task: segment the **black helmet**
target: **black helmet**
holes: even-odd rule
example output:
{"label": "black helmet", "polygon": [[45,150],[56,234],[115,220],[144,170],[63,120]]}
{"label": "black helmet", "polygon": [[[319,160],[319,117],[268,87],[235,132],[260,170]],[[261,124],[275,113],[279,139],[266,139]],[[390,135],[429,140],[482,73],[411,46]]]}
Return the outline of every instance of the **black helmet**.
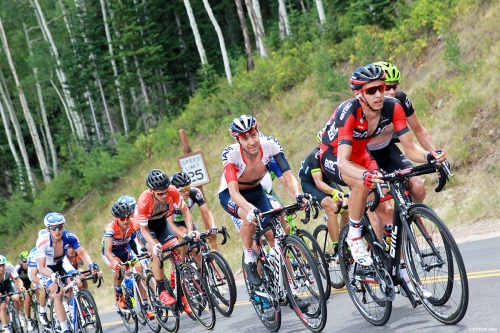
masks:
{"label": "black helmet", "polygon": [[372,82],[378,80],[384,80],[386,75],[383,69],[379,66],[375,66],[372,64],[367,64],[369,65],[358,67],[357,69],[352,75],[350,79],[350,86],[352,90],[359,90],[364,84]]}
{"label": "black helmet", "polygon": [[171,184],[178,188],[181,187],[185,187],[191,184],[191,179],[187,173],[185,172],[178,172],[173,174],[171,180]]}
{"label": "black helmet", "polygon": [[237,137],[245,137],[251,130],[256,129],[258,130],[258,123],[256,119],[252,116],[250,115],[242,115],[241,117],[237,118],[235,118],[229,127],[229,131],[231,135],[232,136],[236,138]]}
{"label": "black helmet", "polygon": [[170,181],[168,177],[163,171],[157,169],[153,169],[151,170],[150,170],[146,178],[146,184],[150,189],[155,190],[164,190],[168,188],[170,184]]}
{"label": "black helmet", "polygon": [[132,210],[130,206],[127,203],[123,202],[115,202],[112,207],[112,208],[111,212],[114,217],[121,218],[125,218],[131,215],[132,214]]}

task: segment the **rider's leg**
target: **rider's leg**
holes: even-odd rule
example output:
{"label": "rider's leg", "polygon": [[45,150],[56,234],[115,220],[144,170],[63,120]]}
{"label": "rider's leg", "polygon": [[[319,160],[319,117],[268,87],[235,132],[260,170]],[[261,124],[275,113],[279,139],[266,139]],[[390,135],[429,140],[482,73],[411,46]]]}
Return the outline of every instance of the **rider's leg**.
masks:
{"label": "rider's leg", "polygon": [[60,288],[59,293],[56,293],[58,287],[56,283],[52,283],[48,288],[49,293],[54,296],[53,297],[53,302],[55,313],[56,311],[56,316],[61,326],[61,329],[63,333],[68,330],[68,325],[66,319],[66,315],[64,307],[62,301],[63,303],[63,292],[62,288]]}
{"label": "rider's leg", "polygon": [[24,306],[24,310],[27,318],[29,319],[31,316],[31,308],[32,298],[30,293],[26,292],[25,295]]}
{"label": "rider's leg", "polygon": [[411,186],[410,192],[411,194],[412,201],[416,203],[423,203],[424,200],[426,195],[426,191],[421,177],[416,176],[418,177],[414,177],[410,178]]}
{"label": "rider's leg", "polygon": [[338,241],[339,232],[338,215],[334,213],[337,211],[338,207],[337,203],[332,201],[331,197],[327,196],[320,202],[321,207],[324,209],[327,214],[328,218],[327,227],[328,225],[328,232],[332,242],[337,243]]}
{"label": "rider's leg", "polygon": [[383,229],[384,225],[388,224],[392,224],[393,220],[393,214],[394,210],[389,200],[381,203],[376,208],[374,213],[368,210],[369,219],[375,233],[380,242],[383,240]]}
{"label": "rider's leg", "polygon": [[3,296],[0,296],[0,319],[5,329],[9,322],[9,318],[7,312],[7,304],[5,298],[7,297]]}

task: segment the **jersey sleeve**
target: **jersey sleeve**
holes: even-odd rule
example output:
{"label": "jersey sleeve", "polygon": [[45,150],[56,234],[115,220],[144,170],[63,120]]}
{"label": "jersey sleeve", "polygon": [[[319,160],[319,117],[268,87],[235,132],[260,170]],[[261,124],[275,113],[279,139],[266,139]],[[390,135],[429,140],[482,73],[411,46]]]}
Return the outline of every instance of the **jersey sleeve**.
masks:
{"label": "jersey sleeve", "polygon": [[201,206],[205,204],[206,203],[205,201],[202,193],[201,190],[200,190],[196,188],[192,188],[190,191],[189,196],[198,206]]}
{"label": "jersey sleeve", "polygon": [[237,171],[234,158],[234,153],[235,151],[233,146],[228,146],[223,150],[222,155],[222,160],[224,171],[224,175],[225,179],[228,184],[233,181],[237,181]]}
{"label": "jersey sleeve", "polygon": [[[340,112],[340,115],[338,119],[338,146],[345,144],[352,146],[353,140],[353,133],[356,120],[355,116],[356,112],[356,106],[350,99],[345,106],[343,105],[339,106],[336,112]],[[332,126],[335,127],[335,125]]]}
{"label": "jersey sleeve", "polygon": [[71,232],[69,231],[68,230],[66,234],[67,242],[74,250],[76,250],[81,247],[81,245],[77,236]]}
{"label": "jersey sleeve", "polygon": [[319,148],[312,151],[309,157],[309,161],[311,170],[311,174],[318,172],[322,172],[321,165],[319,157]]}
{"label": "jersey sleeve", "polygon": [[114,230],[111,224],[108,224],[105,230],[105,234],[104,232],[105,238],[113,238],[114,234]]}
{"label": "jersey sleeve", "polygon": [[277,164],[275,160],[273,160],[268,164],[269,171],[275,172],[274,173],[278,178],[282,177],[282,173],[281,170]]}
{"label": "jersey sleeve", "polygon": [[142,226],[147,226],[148,224],[152,202],[153,199],[151,194],[146,191],[144,191],[139,198],[136,208],[137,212],[135,218],[141,227]]}
{"label": "jersey sleeve", "polygon": [[11,279],[15,280],[19,278],[19,275],[14,266],[10,264],[7,264],[5,268],[5,272]]}
{"label": "jersey sleeve", "polygon": [[411,116],[415,113],[415,111],[411,102],[411,101],[407,95],[403,92],[399,90],[398,90],[395,97],[400,103],[404,111],[405,115],[407,118]]}
{"label": "jersey sleeve", "polygon": [[393,123],[395,131],[398,137],[409,132],[409,130],[407,126],[406,117],[402,107],[399,103],[395,102],[394,105]]}
{"label": "jersey sleeve", "polygon": [[46,252],[46,250],[49,244],[49,235],[43,235],[42,237],[38,238],[36,243],[37,245],[36,259],[37,258],[43,258],[47,257]]}

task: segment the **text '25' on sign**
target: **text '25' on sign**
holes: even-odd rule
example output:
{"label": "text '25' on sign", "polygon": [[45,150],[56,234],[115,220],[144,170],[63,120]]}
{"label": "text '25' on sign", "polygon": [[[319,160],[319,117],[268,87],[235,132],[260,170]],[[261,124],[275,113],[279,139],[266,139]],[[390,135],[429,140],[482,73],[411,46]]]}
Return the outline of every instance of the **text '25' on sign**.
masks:
{"label": "text '25' on sign", "polygon": [[190,177],[192,181],[191,186],[200,186],[209,183],[210,181],[209,175],[206,166],[203,155],[201,151],[194,153],[177,158],[178,163],[180,170],[187,173]]}

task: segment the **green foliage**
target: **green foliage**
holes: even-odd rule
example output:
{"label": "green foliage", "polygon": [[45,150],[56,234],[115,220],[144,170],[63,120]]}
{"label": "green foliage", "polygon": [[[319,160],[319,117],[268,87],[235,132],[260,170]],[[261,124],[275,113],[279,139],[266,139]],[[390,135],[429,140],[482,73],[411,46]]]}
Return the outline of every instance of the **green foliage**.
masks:
{"label": "green foliage", "polygon": [[443,52],[442,58],[446,65],[453,69],[458,69],[460,65],[461,61],[461,55],[459,43],[459,39],[457,34],[451,31],[447,31],[445,38],[445,46]]}

